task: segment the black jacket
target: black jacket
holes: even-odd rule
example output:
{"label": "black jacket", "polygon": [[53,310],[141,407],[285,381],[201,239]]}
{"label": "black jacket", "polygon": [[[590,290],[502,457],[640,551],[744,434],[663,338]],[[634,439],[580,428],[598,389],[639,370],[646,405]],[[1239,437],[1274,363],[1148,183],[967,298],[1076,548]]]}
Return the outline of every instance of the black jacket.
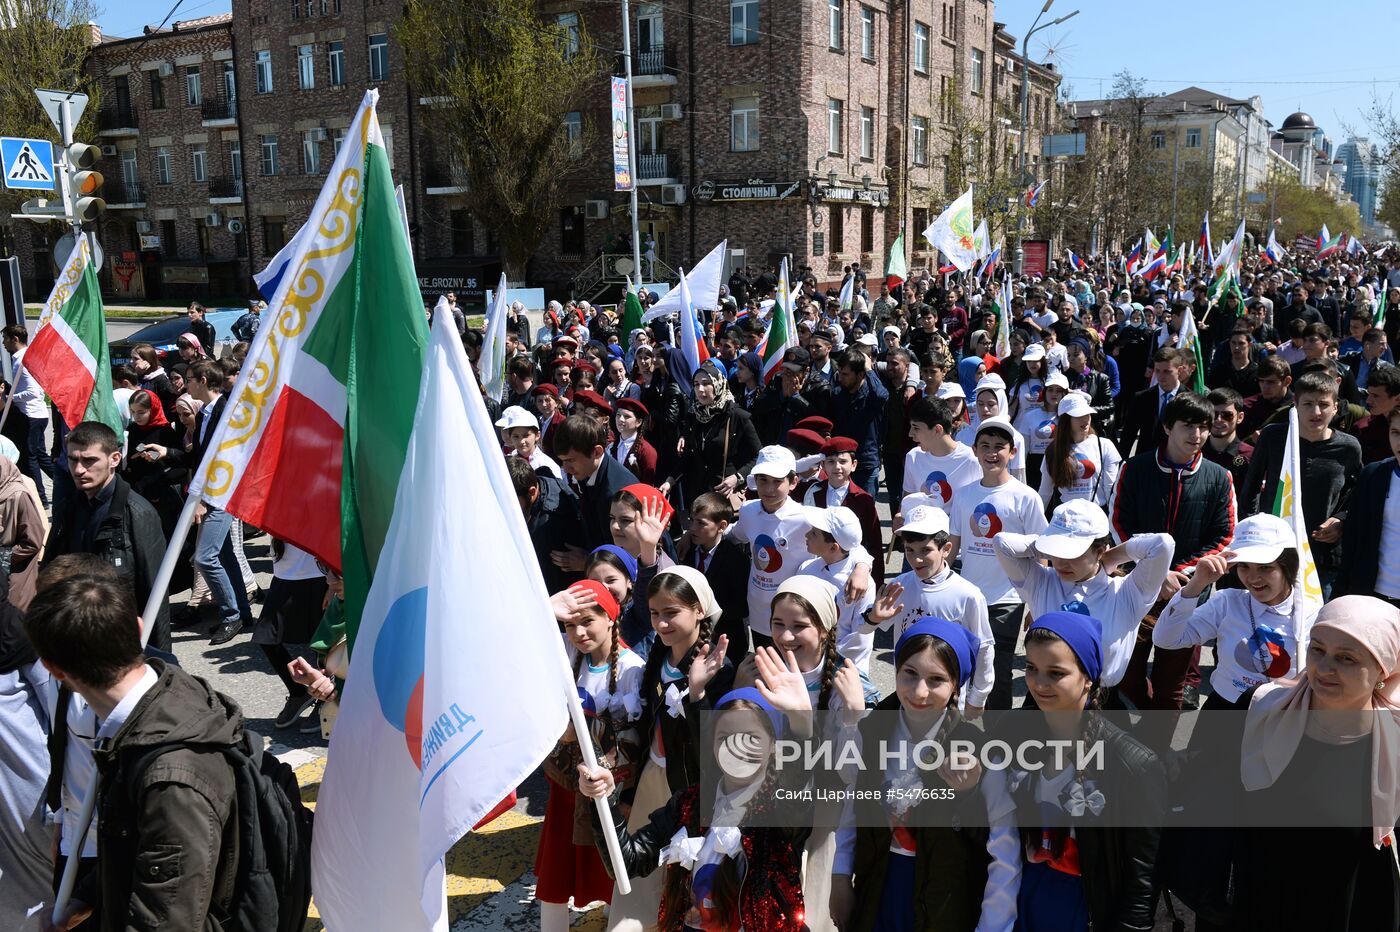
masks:
{"label": "black jacket", "polygon": [[537,559],[542,571],[548,592],[553,593],[560,591],[578,579],[577,574],[567,573],[554,564],[550,553],[563,550],[567,545],[582,547],[584,542],[578,499],[559,479],[537,473],[537,488],[539,493],[527,516],[527,524]]}
{"label": "black jacket", "polygon": [[[736,666],[748,652],[748,614],[747,585],[751,558],[749,545],[734,540],[729,534],[720,540],[705,566],[703,572],[712,589],[722,614],[715,633],[715,641],[721,635],[729,635],[728,657]],[[693,544],[683,563],[687,566],[699,569],[699,548]]]}
{"label": "black jacket", "polygon": [[[103,932],[140,928],[213,932],[224,928],[208,911],[226,909],[232,900],[237,860],[235,777],[222,749],[235,746],[243,733],[243,717],[237,705],[212,689],[207,683],[156,659],[147,661],[159,677],[105,748],[94,753],[102,782],[97,805],[98,867],[75,891],[75,898],[98,907]],[[156,747],[175,743],[193,745],[163,752],[152,760],[147,757]]]}
{"label": "black jacket", "polygon": [[673,474],[682,480],[683,501],[690,503],[699,495],[712,490],[723,478],[737,473],[741,481],[739,486],[741,490],[761,446],[750,415],[732,402],[725,413],[715,415],[708,423],[701,423],[692,411],[683,418],[680,431],[685,447]]}
{"label": "black jacket", "polygon": [[1154,451],[1165,439],[1165,432],[1160,421],[1160,392],[1158,386],[1150,385],[1131,396],[1125,407],[1118,445],[1120,452],[1126,457],[1132,452]]}
{"label": "black jacket", "polygon": [[1195,462],[1182,469],[1171,467],[1155,448],[1133,456],[1124,463],[1114,492],[1110,513],[1115,537],[1122,542],[1139,533],[1170,533],[1175,541],[1172,569],[1179,571],[1196,563],[1201,556],[1222,552],[1233,538],[1236,516],[1235,494],[1230,474],[1222,467],[1197,455]]}
{"label": "black jacket", "polygon": [[[1359,441],[1350,434],[1334,429],[1330,440],[1314,442],[1303,438],[1299,441],[1302,499],[1305,525],[1309,534],[1332,516],[1345,523],[1352,499],[1355,479],[1362,467],[1362,451]],[[1244,486],[1239,493],[1241,514],[1248,516],[1260,510],[1261,503],[1271,504],[1275,498],[1284,458],[1288,432],[1288,424],[1272,424],[1260,431]],[[1325,570],[1334,568],[1338,557],[1336,546],[1313,540],[1310,545],[1318,567]]]}
{"label": "black jacket", "polygon": [[830,413],[832,393],[829,384],[819,380],[809,379],[800,392],[790,397],[783,395],[781,377],[777,377],[759,393],[754,402],[752,414],[758,436],[763,444],[785,444],[787,432],[795,427],[798,422],[808,417],[817,416],[827,417]]}
{"label": "black jacket", "polygon": [[1345,518],[1341,546],[1344,558],[1340,560],[1332,595],[1374,595],[1379,565],[1380,550],[1383,545],[1400,546],[1400,541],[1381,541],[1382,523],[1395,463],[1393,459],[1368,464],[1361,469],[1352,490],[1352,499],[1365,505],[1350,510]]}
{"label": "black jacket", "polygon": [[1093,411],[1092,422],[1096,432],[1111,439],[1115,428],[1114,420],[1115,406],[1107,374],[1087,368],[1082,374],[1070,370],[1065,373],[1072,389],[1088,394]]}
{"label": "black jacket", "polygon": [[190,321],[187,326],[187,331],[195,334],[199,339],[207,356],[213,357],[216,338],[216,331],[212,324],[205,319]]}
{"label": "black jacket", "polygon": [[[112,492],[107,512],[93,533],[89,534],[88,521],[94,504],[80,493],[69,497],[61,511],[56,515],[46,544],[43,565],[65,553],[90,553],[100,556],[114,567],[121,578],[132,585],[138,611],[143,611],[168,543],[160,519],[153,506],[138,494],[134,494],[126,481],[119,474],[111,480]],[[152,624],[150,644],[163,650],[170,650],[170,621],[167,599],[162,601]]]}
{"label": "black jacket", "polygon": [[582,525],[584,549],[589,550],[612,542],[609,524],[609,513],[613,495],[621,489],[638,481],[632,473],[605,452],[591,483],[587,481],[578,484],[578,492]]}
{"label": "black jacket", "polygon": [[[1096,728],[1104,746],[1104,767],[1094,778],[1104,798],[1104,808],[1097,817],[1087,813],[1073,822],[1091,927],[1096,930],[1152,930],[1157,893],[1153,882],[1161,828],[1166,812],[1168,795],[1165,768],[1154,752],[1105,719],[1099,719]],[[1017,822],[1039,843],[1043,818],[1034,794],[1038,781],[1033,773],[1016,790]],[[1115,827],[1112,809],[1131,812],[1130,822],[1144,827]]]}
{"label": "black jacket", "polygon": [[[727,657],[722,668],[706,687],[703,699],[697,702],[687,696],[684,700],[684,715],[671,715],[666,702],[667,686],[662,683],[661,673],[663,660],[669,662],[670,650],[658,640],[654,642],[647,660],[639,692],[642,704],[642,713],[637,723],[637,731],[649,748],[656,730],[660,729],[665,755],[665,769],[669,788],[673,794],[699,783],[701,775],[701,713],[711,711],[715,700],[725,695],[732,685],[736,670]],[[676,667],[682,678],[674,684],[680,693],[688,690],[687,675],[696,653],[697,644]],[[620,790],[620,802],[631,805],[637,788],[633,785]],[[635,776],[641,776],[639,767]]]}

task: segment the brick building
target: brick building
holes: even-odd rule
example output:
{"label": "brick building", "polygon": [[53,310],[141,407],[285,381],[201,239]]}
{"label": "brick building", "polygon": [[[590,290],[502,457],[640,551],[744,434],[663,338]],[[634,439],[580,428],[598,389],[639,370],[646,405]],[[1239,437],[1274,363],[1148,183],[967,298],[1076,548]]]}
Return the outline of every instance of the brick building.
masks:
{"label": "brick building", "polygon": [[[1020,87],[1013,40],[995,20],[992,0],[725,0],[723,17],[677,3],[633,2],[632,37],[641,238],[655,244],[656,279],[690,264],[728,237],[732,266],[765,265],[786,254],[828,283],[853,261],[878,271],[901,228],[919,233],[953,195],[950,154],[962,151],[961,177],[975,180],[1005,158],[1012,139],[1005,109]],[[493,233],[463,209],[464,180],[448,165],[432,130],[434,101],[413,94],[392,29],[397,7],[374,0],[235,0],[232,13],[183,22],[130,39],[98,38],[90,61],[105,101],[100,127],[109,206],[99,234],[110,257],[103,284],[113,293],[171,298],[247,292],[252,277],[304,221],[364,88],[380,89],[379,114],[397,178],[404,186],[419,275],[427,298],[450,286],[472,303],[500,272]],[[529,268],[529,282],[554,294],[593,297],[616,287],[626,264],[627,195],[613,190],[610,150],[605,141],[586,146],[584,180],[573,185]],[[622,47],[617,9],[570,0],[541,0],[541,16],[569,31],[583,29],[604,49]],[[566,119],[566,134],[609,125],[607,85],[602,81],[590,107]],[[1059,78],[1052,70],[1033,67],[1031,95],[1048,122]],[[1032,153],[1039,149],[1039,117],[1033,121]],[[916,249],[916,265],[933,259]]]}

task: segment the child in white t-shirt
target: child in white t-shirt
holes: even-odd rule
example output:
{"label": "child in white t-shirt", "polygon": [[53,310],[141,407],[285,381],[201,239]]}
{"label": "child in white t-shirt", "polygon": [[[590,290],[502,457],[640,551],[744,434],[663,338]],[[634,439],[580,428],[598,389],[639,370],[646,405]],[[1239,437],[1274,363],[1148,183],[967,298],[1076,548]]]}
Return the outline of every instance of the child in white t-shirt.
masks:
{"label": "child in white t-shirt", "polygon": [[[941,399],[923,397],[916,400],[910,407],[910,436],[917,445],[905,455],[903,489],[904,494],[922,493],[931,497],[937,506],[948,512],[951,508],[955,490],[980,478],[981,470],[970,447],[955,440],[957,424],[951,404]],[[901,523],[897,513],[892,520],[895,530]]]}
{"label": "child in white t-shirt", "polygon": [[[798,574],[815,576],[832,585],[837,592],[842,591],[858,564],[851,551],[861,546],[862,529],[858,518],[852,510],[844,506],[821,508],[806,505],[805,510],[810,527],[805,537],[807,551],[813,556],[800,565]],[[858,631],[863,623],[862,615],[875,602],[873,589],[852,603],[838,598],[837,648],[843,657],[852,660],[861,671],[868,675],[869,656],[873,647],[873,634]]]}

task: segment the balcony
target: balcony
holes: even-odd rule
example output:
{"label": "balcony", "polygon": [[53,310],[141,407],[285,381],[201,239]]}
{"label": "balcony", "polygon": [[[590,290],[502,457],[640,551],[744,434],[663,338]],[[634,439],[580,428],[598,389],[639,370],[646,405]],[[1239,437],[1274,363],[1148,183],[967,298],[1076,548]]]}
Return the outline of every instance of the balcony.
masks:
{"label": "balcony", "polygon": [[234,204],[241,203],[243,199],[243,179],[228,175],[219,176],[211,176],[208,181],[209,199],[210,204]]}
{"label": "balcony", "polygon": [[138,135],[138,123],[135,111],[128,107],[117,107],[113,106],[100,109],[97,115],[98,136],[112,138]]}
{"label": "balcony", "polygon": [[664,46],[654,46],[649,49],[633,52],[633,89],[674,85],[677,83],[674,51]]}
{"label": "balcony", "polygon": [[679,160],[673,152],[637,153],[637,176],[639,185],[657,185],[678,183]]}
{"label": "balcony", "polygon": [[102,194],[108,209],[140,209],[146,207],[146,193],[143,186],[138,183],[129,183],[118,180],[104,182]]}
{"label": "balcony", "polygon": [[201,102],[202,126],[216,126],[233,125],[236,121],[236,100],[219,97],[208,97]]}

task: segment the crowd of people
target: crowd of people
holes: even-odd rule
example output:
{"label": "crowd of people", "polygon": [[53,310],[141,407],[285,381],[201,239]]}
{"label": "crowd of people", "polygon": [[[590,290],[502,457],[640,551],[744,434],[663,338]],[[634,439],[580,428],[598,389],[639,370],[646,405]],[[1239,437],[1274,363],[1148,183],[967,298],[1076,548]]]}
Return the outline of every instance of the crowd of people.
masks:
{"label": "crowd of people", "polygon": [[[1400,803],[1392,762],[1395,720],[1380,716],[1319,763],[1301,761],[1300,734],[1285,712],[1330,709],[1396,711],[1400,698],[1400,490],[1400,374],[1388,349],[1399,326],[1400,251],[1340,259],[1244,260],[1237,283],[1216,289],[1206,268],[1152,281],[1126,274],[1119,257],[1012,279],[1006,309],[1000,281],[923,272],[899,284],[871,281],[857,265],[823,293],[814,275],[800,274],[790,299],[798,337],[765,379],[765,344],[778,270],[736,272],[702,321],[707,359],[693,371],[665,315],[624,333],[619,308],[552,302],[536,333],[513,308],[503,398],[488,400],[592,723],[600,768],[584,768],[572,728],[549,759],[550,797],[536,865],[542,929],[565,929],[569,905],[608,902],[610,929],[1152,929],[1160,905],[1195,911],[1196,929],[1400,929],[1400,875],[1392,846]],[[1027,719],[1012,707],[1094,721],[1109,743],[1098,806],[1085,809],[1085,775],[1069,770],[1022,779],[926,772],[917,779],[971,798],[991,828],[933,827],[887,799],[883,823],[827,812],[783,829],[748,824],[792,778],[758,762],[726,769],[727,736],[746,728],[761,747],[797,729],[808,711],[898,712],[895,726],[864,720],[861,733],[976,739]],[[1216,836],[1168,823],[1191,759],[1171,743],[1182,710],[1244,713],[1238,763],[1211,790],[1256,820]],[[1328,804],[1285,795],[1324,773],[1351,782],[1345,809],[1361,821],[1320,829],[1260,814]],[[609,799],[632,890],[618,892],[590,797]],[[1294,411],[1303,535],[1278,514]],[[1327,859],[1326,870],[1300,863],[1308,895],[1284,894],[1271,844]],[[1375,756],[1374,773],[1361,781],[1332,770],[1345,755]],[[893,769],[860,777],[877,791],[913,778]],[[721,712],[711,747],[695,723],[706,712]],[[891,664],[895,691],[884,696],[871,672]],[[718,784],[706,786],[704,763],[718,761]],[[465,335],[474,361],[482,339]]]}

